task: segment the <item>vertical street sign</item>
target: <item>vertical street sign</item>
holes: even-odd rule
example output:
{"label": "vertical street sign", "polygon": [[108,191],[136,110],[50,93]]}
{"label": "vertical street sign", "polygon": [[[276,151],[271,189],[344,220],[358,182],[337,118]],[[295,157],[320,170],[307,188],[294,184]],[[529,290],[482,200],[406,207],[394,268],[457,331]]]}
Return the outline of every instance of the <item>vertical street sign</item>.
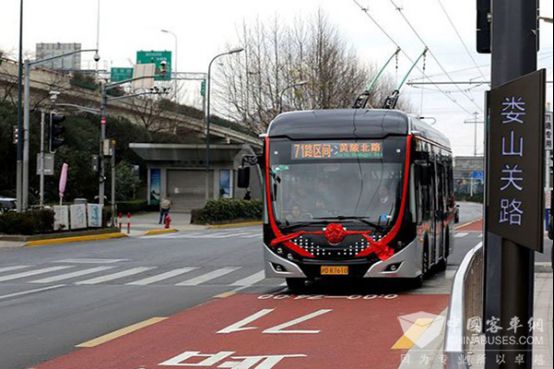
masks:
{"label": "vertical street sign", "polygon": [[542,252],[544,235],[542,226],[543,204],[544,150],[545,85],[546,71],[542,69],[519,78],[491,90],[489,102],[490,116],[490,135],[488,149],[489,170],[488,175],[489,187],[487,213],[489,231],[509,240],[533,250]]}
{"label": "vertical street sign", "polygon": [[[171,73],[172,69],[172,63],[171,65],[172,55],[171,51],[137,51],[136,64],[155,64],[155,80],[159,81],[162,80],[167,81],[172,79]],[[162,66],[165,62],[165,72],[166,73],[162,74],[163,67]]]}

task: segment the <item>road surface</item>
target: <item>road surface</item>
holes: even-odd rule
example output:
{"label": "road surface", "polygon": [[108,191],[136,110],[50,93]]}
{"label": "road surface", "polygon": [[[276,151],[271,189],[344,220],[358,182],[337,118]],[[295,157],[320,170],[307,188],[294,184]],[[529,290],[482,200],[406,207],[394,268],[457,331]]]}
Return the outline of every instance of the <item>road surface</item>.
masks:
{"label": "road surface", "polygon": [[[414,313],[440,314],[446,308],[451,281],[456,269],[466,252],[482,240],[480,231],[459,232],[446,271],[427,279],[422,288],[411,290],[398,283],[368,283],[352,286],[315,286],[309,296],[291,296],[280,279],[264,279],[260,227],[241,228],[184,232],[155,236],[29,248],[0,249],[0,369],[15,369],[35,367],[40,369],[89,368],[137,369],[142,368],[186,367],[189,362],[199,363],[197,367],[254,368],[328,368],[340,362],[352,369],[379,362],[382,368],[398,368],[402,354],[410,348],[402,341],[403,331],[399,318]],[[462,211],[462,222],[480,213],[470,205],[466,212]],[[364,346],[367,357],[361,358],[351,354]],[[251,366],[236,366],[241,361],[251,360]],[[326,348],[329,344],[336,348],[331,355]],[[211,365],[207,354],[216,355]],[[130,326],[127,330],[106,335]],[[268,358],[263,355],[286,355]]]}

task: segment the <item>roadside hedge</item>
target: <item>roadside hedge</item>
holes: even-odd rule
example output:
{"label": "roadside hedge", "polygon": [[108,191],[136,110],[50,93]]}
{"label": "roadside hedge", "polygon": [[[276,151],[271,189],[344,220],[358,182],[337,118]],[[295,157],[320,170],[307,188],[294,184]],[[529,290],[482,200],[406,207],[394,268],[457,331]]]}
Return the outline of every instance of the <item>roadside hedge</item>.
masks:
{"label": "roadside hedge", "polygon": [[116,204],[118,213],[120,212],[125,215],[128,213],[134,214],[143,211],[159,211],[159,205],[148,205],[147,200],[132,200],[130,201],[118,201]]}
{"label": "roadside hedge", "polygon": [[48,233],[53,231],[54,217],[54,211],[50,209],[38,209],[22,213],[12,212],[0,213],[0,234],[18,234],[27,235]]}
{"label": "roadside hedge", "polygon": [[259,200],[225,199],[209,200],[202,209],[194,209],[191,213],[191,223],[196,224],[207,224],[220,223],[229,221],[250,220],[257,220],[261,219],[263,210],[263,202]]}

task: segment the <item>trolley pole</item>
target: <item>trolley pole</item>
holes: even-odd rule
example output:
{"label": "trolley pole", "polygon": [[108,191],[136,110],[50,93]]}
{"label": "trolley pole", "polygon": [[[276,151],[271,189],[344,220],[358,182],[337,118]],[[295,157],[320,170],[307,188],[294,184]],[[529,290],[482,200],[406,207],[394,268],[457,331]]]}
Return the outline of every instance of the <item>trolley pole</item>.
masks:
{"label": "trolley pole", "polygon": [[[520,331],[514,334],[515,338],[526,337],[533,333],[529,333],[528,324],[533,315],[534,275],[534,251],[490,231],[489,225],[498,219],[485,219],[485,301],[483,323],[483,329],[488,336],[509,336],[512,319],[516,316],[521,325]],[[492,89],[496,88],[519,77],[535,71],[537,67],[537,47],[538,43],[537,30],[537,1],[521,0],[492,0],[493,17],[492,15],[491,65]],[[485,369],[508,369],[523,368],[530,369],[532,365],[532,346],[528,344],[493,344],[487,340]],[[487,170],[489,170],[496,154],[489,155],[491,137],[500,134],[487,129]],[[491,192],[500,190],[496,188],[491,188],[491,180],[487,180],[487,198],[486,205],[487,211],[493,206],[489,202]],[[503,330],[494,332],[487,329],[493,321]],[[519,355],[523,355],[524,364],[518,365],[515,358]],[[490,121],[486,124],[490,128]],[[538,212],[542,209],[534,209]]]}

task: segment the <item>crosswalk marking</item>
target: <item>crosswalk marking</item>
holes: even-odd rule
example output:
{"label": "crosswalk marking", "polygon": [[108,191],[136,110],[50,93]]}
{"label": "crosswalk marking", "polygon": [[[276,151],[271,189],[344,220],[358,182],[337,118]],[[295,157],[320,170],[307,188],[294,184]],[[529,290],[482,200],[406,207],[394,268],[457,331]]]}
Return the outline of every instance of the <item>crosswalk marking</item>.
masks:
{"label": "crosswalk marking", "polygon": [[109,269],[114,268],[110,266],[101,266],[99,267],[91,268],[73,272],[57,275],[37,280],[32,281],[29,283],[42,283],[40,284],[55,282],[69,279],[98,272]]}
{"label": "crosswalk marking", "polygon": [[239,280],[231,284],[231,286],[239,286],[243,287],[250,286],[264,279],[265,279],[265,273],[263,270],[256,273],[245,278]]}
{"label": "crosswalk marking", "polygon": [[167,279],[183,274],[190,272],[190,271],[198,269],[197,267],[186,267],[173,270],[153,276],[138,280],[133,282],[127,283],[127,285],[147,285]]}
{"label": "crosswalk marking", "polygon": [[8,281],[16,279],[23,278],[35,275],[42,274],[55,271],[70,268],[73,266],[57,266],[55,267],[51,267],[24,272],[13,274],[8,275],[0,277],[0,282]]}
{"label": "crosswalk marking", "polygon": [[90,279],[77,282],[74,284],[81,285],[92,285],[109,281],[137,274],[144,272],[148,270],[155,269],[152,267],[137,267],[133,268],[119,272],[98,277]]}
{"label": "crosswalk marking", "polygon": [[35,293],[60,288],[66,286],[63,284],[59,284],[61,285],[55,285],[41,288],[24,291],[0,296],[0,300],[6,299],[8,298],[15,297],[32,294]]}
{"label": "crosswalk marking", "polygon": [[4,267],[0,268],[0,273],[10,271],[16,270],[23,269],[29,266],[27,265],[20,265],[16,266]]}
{"label": "crosswalk marking", "polygon": [[240,267],[224,267],[226,268],[221,268],[213,271],[188,280],[186,280],[180,283],[176,284],[176,286],[196,286],[200,284],[217,278],[230,273],[236,270],[240,269]]}
{"label": "crosswalk marking", "polygon": [[71,259],[65,259],[53,261],[53,263],[64,263],[85,264],[108,264],[115,263],[123,261],[127,261],[129,259],[111,259],[89,258],[73,258]]}
{"label": "crosswalk marking", "polygon": [[464,237],[468,235],[468,233],[462,232],[461,233],[457,233],[455,234],[455,238],[460,238]]}

